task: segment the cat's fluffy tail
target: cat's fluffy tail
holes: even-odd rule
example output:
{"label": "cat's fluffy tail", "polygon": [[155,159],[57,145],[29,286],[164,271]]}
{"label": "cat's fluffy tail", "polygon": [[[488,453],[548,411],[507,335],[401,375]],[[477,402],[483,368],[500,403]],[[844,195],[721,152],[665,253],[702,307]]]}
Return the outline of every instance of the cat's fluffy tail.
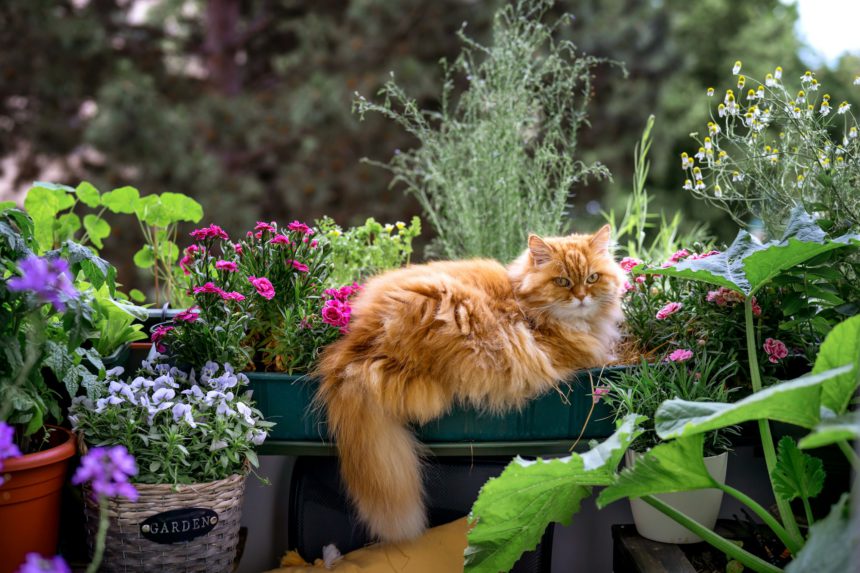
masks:
{"label": "cat's fluffy tail", "polygon": [[345,377],[342,372],[325,372],[318,398],[326,407],[330,432],[336,440],[343,480],[360,517],[372,534],[384,541],[399,541],[412,539],[422,534],[426,526],[421,470],[420,445],[406,426],[386,412],[370,393],[368,381]]}

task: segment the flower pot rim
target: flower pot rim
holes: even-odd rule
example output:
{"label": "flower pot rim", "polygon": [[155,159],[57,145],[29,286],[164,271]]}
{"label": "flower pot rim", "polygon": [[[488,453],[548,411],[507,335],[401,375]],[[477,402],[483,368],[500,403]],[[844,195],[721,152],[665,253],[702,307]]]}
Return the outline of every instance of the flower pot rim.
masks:
{"label": "flower pot rim", "polygon": [[[706,460],[714,459],[726,456],[727,457],[730,452],[728,450],[716,455],[707,456],[703,456],[703,459]],[[625,455],[629,453],[635,456],[641,456],[648,452],[640,452],[631,448],[625,451]]]}
{"label": "flower pot rim", "polygon": [[65,435],[65,439],[57,445],[42,451],[26,454],[20,457],[8,458],[3,461],[2,466],[2,472],[10,472],[26,470],[60,462],[72,457],[76,453],[75,435],[68,429],[57,426],[47,425],[46,427]]}

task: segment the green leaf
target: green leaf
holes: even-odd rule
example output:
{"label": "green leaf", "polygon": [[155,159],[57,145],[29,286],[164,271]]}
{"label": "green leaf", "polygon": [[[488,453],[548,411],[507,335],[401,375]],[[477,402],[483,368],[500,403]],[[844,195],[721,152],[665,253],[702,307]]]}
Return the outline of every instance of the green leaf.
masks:
{"label": "green leaf", "polygon": [[617,477],[614,483],[602,491],[598,497],[597,504],[600,508],[625,497],[636,498],[648,495],[711,488],[717,485],[705,466],[703,454],[704,434],[697,434],[656,446],[638,458],[632,466],[624,469]]}
{"label": "green leaf", "polygon": [[800,440],[799,445],[800,449],[809,449],[821,447],[833,444],[841,441],[860,440],[860,416],[854,413],[846,413],[841,416],[828,418],[823,419],[813,430],[812,432]]}
{"label": "green leaf", "polygon": [[829,332],[821,346],[812,372],[819,373],[840,366],[851,365],[850,370],[827,382],[823,387],[821,403],[837,414],[841,414],[845,412],[860,380],[860,315],[848,319],[837,325]]}
{"label": "green leaf", "polygon": [[801,452],[794,440],[789,436],[785,436],[779,440],[777,460],[771,475],[774,491],[779,497],[786,501],[790,501],[796,498],[809,499],[818,495],[823,487],[825,476],[822,460]]}
{"label": "green leaf", "polygon": [[655,417],[655,428],[661,439],[667,439],[702,433],[752,420],[771,419],[810,428],[818,423],[820,415],[820,392],[823,384],[850,369],[850,367],[843,367],[816,374],[809,374],[794,380],[773,385],[734,403],[703,402],[674,399],[666,401],[658,407]]}
{"label": "green leaf", "polygon": [[83,223],[89,238],[92,243],[99,249],[103,249],[103,239],[107,238],[110,235],[111,229],[110,225],[103,219],[95,215],[89,214],[84,217]]}
{"label": "green leaf", "polygon": [[782,239],[761,244],[746,231],[741,231],[733,243],[725,252],[702,259],[682,261],[672,267],[651,269],[633,269],[644,274],[661,274],[723,286],[746,295],[752,294],[783,272],[824,253],[854,245],[860,244],[860,234],[848,234],[829,240],[812,218],[802,208],[798,207],[793,210]]}
{"label": "green leaf", "polygon": [[471,511],[471,521],[474,525],[468,534],[469,545],[465,553],[465,573],[508,571],[524,552],[536,546],[548,524],[554,521],[567,524],[579,509],[581,501],[591,494],[591,485],[604,485],[609,483],[617,465],[629,445],[642,431],[639,425],[642,418],[632,413],[621,421],[616,432],[608,439],[583,455],[575,454],[563,459],[527,461],[517,458],[507,466],[499,477],[489,480],[483,487]]}
{"label": "green leaf", "polygon": [[74,213],[66,213],[57,218],[55,228],[56,240],[61,242],[75,238],[73,237],[81,227],[81,219]]}
{"label": "green leaf", "polygon": [[114,213],[130,214],[135,213],[140,196],[137,188],[126,186],[104,193],[101,199],[103,205],[109,210]]}
{"label": "green leaf", "polygon": [[850,512],[849,496],[846,492],[832,509],[827,517],[816,522],[810,529],[810,537],[803,548],[786,568],[786,573],[805,573],[813,571],[817,573],[842,573],[856,570],[856,563],[852,566],[854,549],[860,544],[860,528],[852,528],[850,522]]}
{"label": "green leaf", "polygon": [[12,209],[16,207],[16,203],[13,201],[0,201],[0,213],[1,213],[7,210]]}
{"label": "green leaf", "polygon": [[82,181],[76,188],[76,193],[80,201],[89,207],[94,208],[99,207],[101,204],[100,192],[90,183],[86,181]]}
{"label": "green leaf", "polygon": [[137,303],[141,303],[145,301],[146,297],[144,293],[138,289],[131,289],[128,294],[132,301]]}
{"label": "green leaf", "polygon": [[73,189],[48,183],[36,183],[28,192],[24,202],[24,207],[33,220],[35,239],[42,252],[53,247],[53,237],[55,218],[58,213],[72,207],[75,202],[74,196],[69,193]]}
{"label": "green leaf", "polygon": [[196,223],[200,221],[203,217],[203,208],[197,201],[183,194],[167,192],[161,194],[160,200],[164,208],[165,214],[174,222],[184,221]]}
{"label": "green leaf", "polygon": [[152,247],[149,245],[144,245],[141,249],[136,252],[133,258],[135,265],[142,269],[151,268],[155,263],[155,258]]}

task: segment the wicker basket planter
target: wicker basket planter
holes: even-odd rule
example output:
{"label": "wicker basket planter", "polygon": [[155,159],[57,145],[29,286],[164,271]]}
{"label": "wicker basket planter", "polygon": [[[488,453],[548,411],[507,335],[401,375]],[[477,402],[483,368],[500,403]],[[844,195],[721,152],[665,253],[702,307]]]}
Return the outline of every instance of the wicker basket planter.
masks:
{"label": "wicker basket planter", "polygon": [[[108,513],[110,521],[101,571],[108,573],[148,573],[154,571],[167,571],[179,573],[227,573],[233,571],[239,537],[241,512],[246,476],[237,474],[222,480],[205,483],[175,486],[163,485],[135,484],[140,496],[137,502],[131,502],[122,498],[109,500]],[[144,535],[158,529],[159,525],[153,525],[146,519],[171,511],[192,509],[210,510],[215,513],[200,512],[185,525],[170,523],[175,531],[195,531],[206,520],[206,525],[214,525],[209,531],[187,541],[157,542]],[[99,509],[89,490],[85,487],[87,531],[92,548],[99,521]]]}

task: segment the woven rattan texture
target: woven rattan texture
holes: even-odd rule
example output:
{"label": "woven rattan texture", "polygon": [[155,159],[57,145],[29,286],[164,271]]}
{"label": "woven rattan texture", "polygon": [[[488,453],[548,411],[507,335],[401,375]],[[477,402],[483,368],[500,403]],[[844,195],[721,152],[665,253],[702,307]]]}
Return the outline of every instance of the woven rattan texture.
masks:
{"label": "woven rattan texture", "polygon": [[[131,502],[122,498],[109,500],[108,513],[110,520],[103,563],[100,571],[104,573],[149,573],[157,571],[183,573],[228,573],[232,571],[237,547],[245,482],[245,475],[234,475],[225,479],[206,483],[176,486],[166,485],[135,484],[140,496],[137,502]],[[218,523],[209,533],[188,541],[171,544],[159,544],[142,536],[139,525],[150,516],[166,511],[193,507],[210,509],[218,513]],[[99,509],[89,490],[85,487],[87,528],[91,549],[94,543],[99,520]]]}

